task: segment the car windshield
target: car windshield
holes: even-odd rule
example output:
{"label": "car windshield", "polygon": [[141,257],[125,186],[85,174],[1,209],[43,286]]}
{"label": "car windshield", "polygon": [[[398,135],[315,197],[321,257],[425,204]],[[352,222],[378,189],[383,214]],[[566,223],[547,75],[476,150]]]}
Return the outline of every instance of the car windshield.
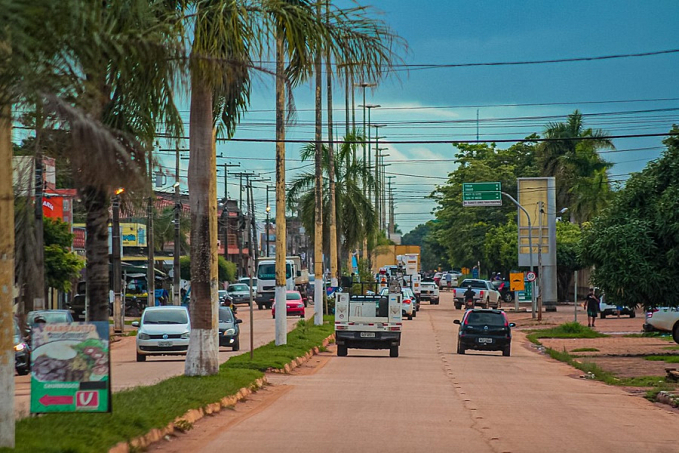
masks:
{"label": "car windshield", "polygon": [[144,312],[143,320],[143,324],[184,324],[188,323],[188,318],[186,310],[174,309],[169,310],[148,310]]}
{"label": "car windshield", "polygon": [[466,288],[470,286],[473,288],[487,289],[485,282],[480,280],[464,280],[460,286]]}
{"label": "car windshield", "polygon": [[414,298],[414,295],[411,289],[409,288],[403,288],[402,291],[403,296],[407,298]]}
{"label": "car windshield", "polygon": [[229,291],[234,292],[247,292],[249,288],[247,285],[243,284],[234,284],[230,286],[229,287]]}
{"label": "car windshield", "polygon": [[291,293],[286,293],[286,300],[301,300],[301,296],[299,293],[295,292]]}
{"label": "car windshield", "polygon": [[47,323],[66,323],[73,322],[73,320],[69,313],[65,311],[53,312],[55,311],[44,311],[38,312],[30,313],[28,319],[28,324],[35,327],[35,317],[40,316],[44,318]]}
{"label": "car windshield", "polygon": [[225,290],[219,290],[218,293],[219,297],[225,297],[227,295],[227,291]]}
{"label": "car windshield", "polygon": [[227,307],[223,307],[219,309],[219,322],[222,323],[232,323],[234,322],[234,318],[231,309]]}
{"label": "car windshield", "polygon": [[470,312],[467,317],[466,324],[472,325],[495,326],[505,326],[505,321],[504,317],[501,313],[479,312]]}
{"label": "car windshield", "polygon": [[[258,274],[256,278],[266,280],[271,280],[275,279],[275,264],[261,264],[258,269]],[[288,263],[286,266],[286,278],[291,278],[292,274],[292,266]]]}

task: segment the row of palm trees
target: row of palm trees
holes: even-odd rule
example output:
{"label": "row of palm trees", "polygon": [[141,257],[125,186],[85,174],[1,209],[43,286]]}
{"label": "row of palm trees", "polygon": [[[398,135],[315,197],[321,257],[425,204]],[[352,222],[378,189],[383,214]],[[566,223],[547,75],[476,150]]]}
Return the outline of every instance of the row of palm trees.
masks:
{"label": "row of palm trees", "polygon": [[[108,320],[108,213],[112,189],[124,185],[129,193],[149,191],[147,174],[153,171],[146,158],[158,137],[177,138],[184,132],[177,106],[178,93],[190,93],[189,145],[190,149],[189,184],[191,219],[192,333],[185,371],[187,375],[213,374],[218,371],[215,300],[217,287],[217,241],[215,136],[231,137],[248,108],[253,77],[272,75],[276,81],[277,216],[285,214],[285,125],[293,116],[291,89],[310,80],[320,54],[336,65],[352,64],[351,83],[366,78],[375,80],[385,76],[400,41],[383,22],[373,19],[369,8],[357,5],[347,8],[336,7],[327,0],[110,0],[97,2],[37,0],[0,0],[0,107],[5,113],[11,105],[36,112],[35,134],[38,138],[44,128],[60,128],[70,132],[67,154],[87,214],[86,271],[91,320]],[[276,222],[278,238],[285,238],[285,217]],[[285,241],[276,251],[285,259]],[[354,236],[343,236],[343,241],[354,241]],[[328,74],[339,76],[329,65]],[[266,62],[274,59],[273,70]],[[0,134],[6,140],[7,127]],[[0,235],[10,241],[4,229]]]}

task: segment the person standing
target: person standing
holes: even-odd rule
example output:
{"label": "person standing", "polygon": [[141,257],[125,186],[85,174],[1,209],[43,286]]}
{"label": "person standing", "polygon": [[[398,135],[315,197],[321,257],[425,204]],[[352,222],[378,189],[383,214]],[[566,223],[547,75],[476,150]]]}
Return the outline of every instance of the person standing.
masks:
{"label": "person standing", "polygon": [[596,296],[594,292],[594,288],[590,286],[589,292],[586,297],[585,304],[585,308],[587,312],[588,322],[588,327],[595,327],[595,322],[599,309],[599,300]]}

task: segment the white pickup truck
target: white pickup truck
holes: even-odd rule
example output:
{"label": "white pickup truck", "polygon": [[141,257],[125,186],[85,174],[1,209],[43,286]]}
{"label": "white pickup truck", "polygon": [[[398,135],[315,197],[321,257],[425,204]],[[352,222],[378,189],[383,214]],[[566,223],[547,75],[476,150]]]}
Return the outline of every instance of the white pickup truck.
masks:
{"label": "white pickup truck", "polygon": [[654,331],[671,332],[676,343],[679,343],[679,307],[661,307],[648,310],[646,313],[645,323],[643,327],[645,331],[650,332]]}
{"label": "white pickup truck", "polygon": [[401,338],[402,320],[401,293],[389,293],[385,298],[378,295],[351,295],[347,293],[336,293],[335,318],[335,338],[338,356],[347,356],[349,348],[366,349],[390,349],[390,357],[398,357]]}
{"label": "white pickup truck", "polygon": [[421,300],[428,300],[431,305],[438,305],[440,298],[440,291],[438,285],[433,281],[421,281]]}
{"label": "white pickup truck", "polygon": [[459,287],[454,289],[454,304],[456,309],[460,309],[465,305],[464,294],[470,285],[475,294],[474,299],[474,305],[483,307],[484,308],[500,308],[500,293],[492,287],[491,282],[479,279],[464,279]]}

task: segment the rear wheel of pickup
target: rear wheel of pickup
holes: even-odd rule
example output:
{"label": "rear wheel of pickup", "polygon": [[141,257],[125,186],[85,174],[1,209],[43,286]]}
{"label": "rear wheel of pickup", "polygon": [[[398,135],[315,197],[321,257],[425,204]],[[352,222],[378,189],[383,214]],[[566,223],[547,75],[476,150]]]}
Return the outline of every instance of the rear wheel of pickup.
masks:
{"label": "rear wheel of pickup", "polygon": [[348,350],[347,346],[341,345],[337,345],[337,356],[343,357],[348,355]]}
{"label": "rear wheel of pickup", "polygon": [[465,347],[460,344],[462,343],[458,342],[457,349],[457,354],[465,354]]}
{"label": "rear wheel of pickup", "polygon": [[504,347],[502,352],[503,354],[503,356],[510,356],[511,350],[511,349],[510,345],[506,345],[508,346]]}
{"label": "rear wheel of pickup", "polygon": [[673,338],[675,342],[679,344],[679,323],[676,323],[673,329]]}
{"label": "rear wheel of pickup", "polygon": [[391,346],[390,349],[390,357],[398,357],[399,355],[399,347],[397,346]]}

